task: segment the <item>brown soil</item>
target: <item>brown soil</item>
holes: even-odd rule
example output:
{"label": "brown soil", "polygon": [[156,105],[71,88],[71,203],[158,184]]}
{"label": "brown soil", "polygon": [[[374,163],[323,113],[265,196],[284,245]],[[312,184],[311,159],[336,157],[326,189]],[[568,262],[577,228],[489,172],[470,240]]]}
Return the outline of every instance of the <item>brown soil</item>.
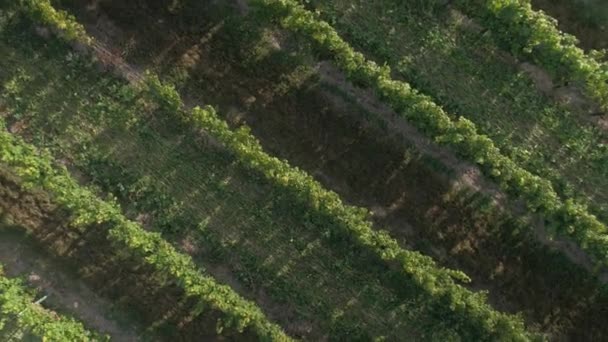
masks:
{"label": "brown soil", "polygon": [[66,313],[82,322],[90,329],[100,333],[109,335],[114,341],[139,341],[137,327],[132,326],[126,327],[115,319],[112,315],[112,305],[93,292],[75,276],[71,274],[46,254],[41,253],[41,249],[20,232],[14,229],[0,229],[0,261],[9,277],[25,277],[31,287],[36,288],[40,294],[49,296],[42,304],[58,312]]}
{"label": "brown soil", "polygon": [[[79,11],[80,18],[98,40],[113,47],[105,49],[120,51],[132,41],[136,47],[124,59],[139,66],[161,69],[163,65],[183,65],[190,77],[180,90],[189,102],[220,104],[220,112],[226,112],[233,125],[247,123],[270,153],[286,159],[315,176],[324,186],[337,192],[350,203],[368,208],[374,213],[377,226],[386,228],[405,245],[431,255],[443,265],[463,270],[474,279],[472,289],[489,289],[493,304],[506,311],[523,311],[532,325],[555,336],[586,339],[601,336],[605,328],[601,318],[606,314],[608,299],[601,294],[594,279],[571,265],[552,249],[543,246],[524,232],[517,230],[515,223],[496,207],[481,214],[479,208],[484,205],[483,196],[475,195],[482,189],[499,201],[504,198],[493,186],[482,179],[478,170],[460,162],[447,150],[441,149],[421,138],[403,122],[399,129],[384,130],[364,119],[366,110],[381,113],[386,110],[375,102],[352,105],[348,98],[373,99],[371,95],[360,96],[360,91],[345,82],[325,63],[297,86],[277,93],[277,80],[282,81],[294,71],[270,60],[261,62],[258,70],[245,70],[239,66],[239,58],[226,52],[221,28],[217,34],[206,35],[215,23],[202,21],[201,28],[189,28],[175,31],[170,18],[138,14],[136,23],[127,13],[139,8],[105,1],[103,10],[94,12]],[[323,86],[334,86],[346,93],[345,97],[328,92]],[[100,26],[111,27],[116,34],[112,37],[100,30]]]}
{"label": "brown soil", "polygon": [[[579,39],[581,47],[587,50],[595,49],[599,50],[608,48],[608,22],[599,25],[583,17],[576,8],[576,1],[570,0],[533,0],[532,2],[535,9],[543,10],[552,17],[557,19],[559,28],[564,32],[575,35]],[[608,13],[605,7],[602,9],[598,8],[598,10],[603,10],[604,13]],[[603,6],[608,6],[605,0]]]}

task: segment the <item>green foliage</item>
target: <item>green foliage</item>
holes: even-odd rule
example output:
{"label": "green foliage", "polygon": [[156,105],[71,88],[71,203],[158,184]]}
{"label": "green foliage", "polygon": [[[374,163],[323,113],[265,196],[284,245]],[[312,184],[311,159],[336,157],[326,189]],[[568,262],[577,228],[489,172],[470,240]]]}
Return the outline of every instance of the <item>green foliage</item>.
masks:
{"label": "green foliage", "polygon": [[18,0],[19,5],[35,22],[39,22],[50,27],[55,28],[69,40],[75,40],[81,43],[87,44],[91,44],[93,41],[87,34],[83,26],[76,21],[74,17],[63,11],[58,11],[54,8],[49,0]]}
{"label": "green foliage", "polygon": [[73,341],[77,342],[100,341],[108,341],[109,337],[103,337],[86,330],[82,323],[78,322],[72,318],[65,317],[45,309],[41,306],[34,303],[34,296],[26,290],[21,280],[7,278],[3,273],[2,267],[0,264],[0,338],[11,336],[18,330],[27,331],[35,336],[40,338],[44,341],[55,342]]}
{"label": "green foliage", "polygon": [[285,335],[279,327],[269,322],[262,312],[255,304],[244,299],[237,294],[228,286],[218,284],[212,277],[201,274],[189,256],[179,253],[157,233],[147,232],[137,224],[126,219],[116,203],[101,200],[91,191],[80,186],[69,174],[64,167],[55,167],[48,153],[41,152],[3,130],[0,134],[0,161],[10,167],[13,172],[21,178],[23,186],[31,188],[41,188],[50,193],[56,202],[70,209],[74,214],[71,224],[79,230],[85,230],[89,224],[94,223],[110,225],[109,239],[125,250],[140,258],[158,270],[171,276],[189,297],[197,298],[201,309],[208,308],[222,312],[221,327],[230,328],[242,333],[245,329],[252,329],[263,341],[290,341],[289,337]]}
{"label": "green foliage", "polygon": [[391,79],[389,66],[380,67],[372,61],[367,60],[344,41],[331,26],[293,0],[257,0],[253,2],[261,14],[260,18],[271,18],[286,28],[306,35],[332,54],[337,64],[353,80],[369,85],[398,112],[429,136],[438,142],[452,146],[458,153],[480,165],[487,174],[498,181],[502,188],[525,199],[530,209],[542,211],[548,219],[550,224],[558,233],[571,238],[594,257],[599,265],[608,265],[608,236],[606,228],[598,219],[586,210],[567,210],[566,205],[554,190],[551,183],[527,171],[500,152],[491,139],[478,133],[474,124],[469,120],[462,118],[454,122],[445,111],[428,97],[419,93],[407,83]]}
{"label": "green foliage", "polygon": [[543,67],[557,78],[576,82],[583,85],[589,95],[596,100],[604,110],[608,110],[608,64],[599,62],[592,54],[588,55],[579,47],[576,37],[562,32],[558,29],[556,20],[543,12],[533,10],[530,0],[458,0],[454,3],[466,13],[479,20],[481,24],[490,29],[499,42],[511,51],[514,55],[534,62]]}

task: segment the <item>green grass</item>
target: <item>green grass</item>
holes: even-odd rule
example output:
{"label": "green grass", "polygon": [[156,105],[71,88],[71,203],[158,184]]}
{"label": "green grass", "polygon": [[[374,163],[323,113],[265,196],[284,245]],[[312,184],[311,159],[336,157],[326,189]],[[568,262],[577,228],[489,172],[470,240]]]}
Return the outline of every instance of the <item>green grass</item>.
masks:
{"label": "green grass", "polygon": [[590,204],[591,210],[604,221],[608,220],[608,159],[608,148],[601,133],[584,119],[581,113],[566,110],[539,92],[529,78],[508,61],[487,36],[479,35],[468,29],[461,19],[445,11],[433,13],[408,9],[389,0],[375,2],[359,1],[331,1],[317,0],[313,2],[323,15],[350,43],[379,62],[386,62],[402,77],[422,92],[430,95],[449,112],[456,116],[463,116],[475,122],[481,132],[490,136],[506,155],[530,171],[552,181],[562,197],[576,197]]}
{"label": "green grass", "polygon": [[[455,338],[454,328],[437,305],[430,303],[415,289],[390,277],[392,273],[367,255],[358,255],[351,246],[332,240],[332,236],[318,236],[314,221],[304,225],[306,212],[280,196],[280,192],[254,173],[245,169],[230,155],[210,142],[196,142],[196,135],[161,113],[150,111],[139,96],[132,97],[123,84],[104,78],[86,66],[64,47],[32,37],[22,26],[21,33],[4,30],[0,49],[6,57],[0,63],[0,81],[5,87],[1,101],[10,115],[7,120],[28,126],[19,133],[38,145],[50,149],[60,158],[83,162],[99,155],[105,156],[115,165],[158,187],[178,204],[174,210],[186,217],[190,229],[172,225],[163,225],[163,231],[178,247],[185,237],[191,239],[202,254],[196,258],[205,267],[219,250],[227,262],[221,264],[244,279],[252,278],[253,289],[267,291],[271,299],[257,304],[267,309],[278,304],[290,306],[298,319],[321,329],[313,332],[316,337],[327,335],[334,338],[423,336],[444,339]],[[214,253],[207,251],[205,241],[213,241],[218,248]],[[93,169],[84,168],[85,173],[93,174]]]}

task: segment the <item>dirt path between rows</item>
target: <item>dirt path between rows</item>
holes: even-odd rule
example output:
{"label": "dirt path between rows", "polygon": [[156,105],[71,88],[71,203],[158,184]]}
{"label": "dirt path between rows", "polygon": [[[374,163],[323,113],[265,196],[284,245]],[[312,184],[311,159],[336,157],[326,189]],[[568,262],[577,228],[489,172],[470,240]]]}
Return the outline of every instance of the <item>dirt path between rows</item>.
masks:
{"label": "dirt path between rows", "polygon": [[98,296],[73,274],[63,266],[47,255],[26,236],[13,229],[0,228],[0,262],[4,267],[6,274],[10,277],[25,277],[31,287],[38,290],[39,296],[48,295],[47,299],[43,302],[43,306],[68,314],[85,324],[89,328],[98,332],[109,335],[113,341],[138,341],[138,328],[132,325],[128,326],[112,315],[112,305]]}

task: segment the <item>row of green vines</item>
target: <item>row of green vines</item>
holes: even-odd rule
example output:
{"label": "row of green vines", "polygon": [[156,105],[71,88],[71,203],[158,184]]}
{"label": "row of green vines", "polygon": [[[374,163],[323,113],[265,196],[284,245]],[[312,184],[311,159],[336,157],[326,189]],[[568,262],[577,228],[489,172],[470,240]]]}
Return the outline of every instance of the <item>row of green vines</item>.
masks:
{"label": "row of green vines", "polygon": [[87,188],[82,187],[72,178],[64,167],[55,166],[49,154],[37,150],[20,139],[7,132],[4,126],[0,135],[0,162],[6,165],[21,179],[22,185],[26,188],[41,188],[51,194],[57,203],[69,209],[73,214],[70,224],[76,230],[83,231],[92,224],[106,224],[111,227],[108,236],[110,240],[161,272],[170,275],[184,291],[187,296],[198,300],[200,310],[208,308],[222,313],[221,321],[218,321],[218,334],[224,328],[232,328],[239,332],[249,329],[253,330],[261,340],[274,341],[291,341],[278,326],[270,322],[255,304],[242,298],[229,287],[218,283],[211,277],[200,272],[189,256],[179,253],[157,233],[147,232],[140,226],[124,217],[117,203],[102,200]]}
{"label": "row of green vines", "polygon": [[597,51],[593,51],[589,54],[577,46],[578,42],[575,36],[561,32],[557,25],[557,21],[543,12],[533,10],[530,0],[456,0],[455,4],[467,14],[474,18],[491,31],[496,39],[516,56],[533,62],[541,66],[557,78],[575,82],[582,85],[589,95],[599,103],[603,110],[608,110],[608,63],[602,63],[603,54]]}
{"label": "row of green vines", "polygon": [[108,337],[103,337],[86,329],[83,324],[71,318],[66,317],[50,311],[35,303],[33,292],[29,291],[20,279],[14,279],[6,277],[3,270],[2,265],[0,265],[0,338],[9,338],[17,336],[18,334],[29,333],[45,341],[54,342],[74,341],[78,342],[101,341],[107,341]]}

